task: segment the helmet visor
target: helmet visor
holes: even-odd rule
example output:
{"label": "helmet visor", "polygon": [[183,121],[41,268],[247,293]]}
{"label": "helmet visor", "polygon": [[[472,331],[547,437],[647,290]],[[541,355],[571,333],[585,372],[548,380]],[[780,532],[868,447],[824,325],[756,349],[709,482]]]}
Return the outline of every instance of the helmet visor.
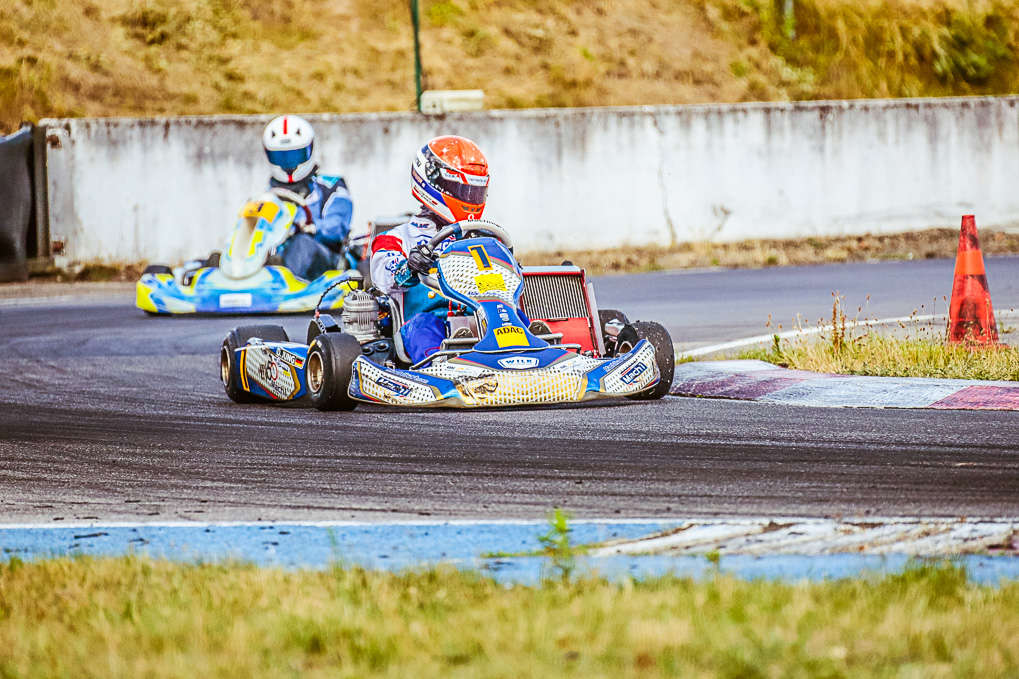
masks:
{"label": "helmet visor", "polygon": [[440,191],[463,203],[471,205],[481,205],[486,202],[488,186],[476,186],[460,183],[459,181],[447,179],[441,176],[441,175],[432,182]]}
{"label": "helmet visor", "polygon": [[427,155],[426,173],[428,182],[443,193],[463,203],[470,205],[482,205],[486,202],[488,187],[488,177],[462,175],[465,180],[475,179],[475,183],[463,183],[454,173],[442,168],[439,161],[429,148]]}
{"label": "helmet visor", "polygon": [[312,147],[311,145],[301,148],[282,150],[266,150],[266,156],[270,164],[277,166],[286,171],[290,172],[311,159],[312,155]]}

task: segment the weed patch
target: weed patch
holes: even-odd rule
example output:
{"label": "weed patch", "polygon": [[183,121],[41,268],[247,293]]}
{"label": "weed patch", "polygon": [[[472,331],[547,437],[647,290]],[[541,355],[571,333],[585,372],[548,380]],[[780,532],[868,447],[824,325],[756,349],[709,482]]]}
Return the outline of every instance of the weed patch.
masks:
{"label": "weed patch", "polygon": [[902,321],[893,336],[856,318],[848,320],[843,307],[844,299],[834,292],[835,297],[831,320],[816,337],[783,340],[775,334],[772,346],[750,348],[740,352],[736,358],[762,360],[784,367],[815,372],[895,377],[919,377],[952,379],[1019,381],[1019,349],[1010,346],[984,347],[946,343],[946,328],[929,321]]}

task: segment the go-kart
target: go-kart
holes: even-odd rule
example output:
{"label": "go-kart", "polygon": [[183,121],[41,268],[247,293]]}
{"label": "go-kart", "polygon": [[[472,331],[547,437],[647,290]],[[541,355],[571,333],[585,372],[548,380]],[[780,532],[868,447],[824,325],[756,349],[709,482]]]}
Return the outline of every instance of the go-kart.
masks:
{"label": "go-kart", "polygon": [[521,268],[513,256],[510,236],[494,223],[473,220],[444,227],[424,248],[435,264],[428,275],[418,275],[421,283],[450,301],[448,320],[450,335],[433,355],[412,365],[401,342],[402,311],[397,301],[376,290],[357,289],[358,273],[346,274],[347,282],[357,288],[348,293],[340,321],[317,311],[309,327],[306,343],[291,342],[282,326],[251,326],[235,328],[224,340],[220,355],[220,373],[227,395],[236,402],[293,401],[306,396],[318,410],[352,410],[361,402],[420,407],[434,406],[469,407],[570,403],[609,397],[656,399],[668,394],[674,371],[674,348],[667,329],[654,322],[631,323],[620,311],[597,311],[592,289],[579,266]]}
{"label": "go-kart", "polygon": [[[136,285],[136,306],[151,314],[223,313],[288,313],[309,311],[316,308],[340,309],[349,287],[334,284],[344,275],[342,271],[328,271],[313,281],[303,280],[283,265],[272,263],[279,258],[274,253],[299,227],[295,220],[305,200],[300,195],[282,188],[274,188],[258,200],[248,202],[242,209],[234,229],[225,247],[205,260],[195,260],[175,269],[162,265],[149,265]],[[344,247],[342,260],[352,270],[358,266],[361,245],[353,240]]]}

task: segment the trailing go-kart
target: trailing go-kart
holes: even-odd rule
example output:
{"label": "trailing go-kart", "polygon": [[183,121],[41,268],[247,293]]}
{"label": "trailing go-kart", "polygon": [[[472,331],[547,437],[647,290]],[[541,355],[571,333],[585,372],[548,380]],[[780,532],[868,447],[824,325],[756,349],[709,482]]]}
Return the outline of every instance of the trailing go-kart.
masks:
{"label": "trailing go-kart", "polygon": [[[574,266],[520,268],[513,256],[510,237],[500,226],[474,219],[444,227],[426,246],[427,255],[444,245],[429,276],[420,275],[421,282],[450,301],[449,322],[451,333],[436,353],[413,366],[403,349],[399,329],[404,321],[399,303],[376,290],[355,290],[349,293],[339,323],[330,315],[317,313],[310,325],[306,343],[291,342],[282,326],[246,326],[231,331],[223,342],[220,358],[221,377],[228,396],[236,402],[292,401],[306,396],[319,410],[351,410],[360,402],[420,407],[427,406],[467,407],[567,403],[609,397],[656,399],[668,394],[674,371],[674,348],[667,329],[654,322],[630,323],[622,313],[612,310],[599,312],[583,270]],[[348,273],[347,280],[355,284],[360,276]]]}
{"label": "trailing go-kart", "polygon": [[[313,281],[304,280],[282,265],[271,263],[277,258],[273,253],[299,228],[294,221],[304,201],[299,194],[276,187],[256,201],[250,201],[241,210],[238,220],[226,246],[203,261],[195,261],[176,269],[161,265],[148,266],[136,286],[136,306],[151,314],[223,313],[287,313],[309,311],[316,308],[337,309],[342,307],[344,295],[351,289],[344,285],[335,285],[344,273],[340,271],[328,271]],[[362,245],[352,241],[344,248],[342,261],[351,269],[357,269]]]}

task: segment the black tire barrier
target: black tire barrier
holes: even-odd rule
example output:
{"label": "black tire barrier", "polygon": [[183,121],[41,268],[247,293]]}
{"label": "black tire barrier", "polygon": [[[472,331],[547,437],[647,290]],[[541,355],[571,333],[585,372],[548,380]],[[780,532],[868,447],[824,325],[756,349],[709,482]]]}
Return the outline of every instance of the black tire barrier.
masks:
{"label": "black tire barrier", "polygon": [[27,257],[27,236],[33,209],[31,172],[30,167],[33,137],[31,127],[24,127],[11,135],[0,139],[0,282],[23,281],[28,279],[29,271]]}

